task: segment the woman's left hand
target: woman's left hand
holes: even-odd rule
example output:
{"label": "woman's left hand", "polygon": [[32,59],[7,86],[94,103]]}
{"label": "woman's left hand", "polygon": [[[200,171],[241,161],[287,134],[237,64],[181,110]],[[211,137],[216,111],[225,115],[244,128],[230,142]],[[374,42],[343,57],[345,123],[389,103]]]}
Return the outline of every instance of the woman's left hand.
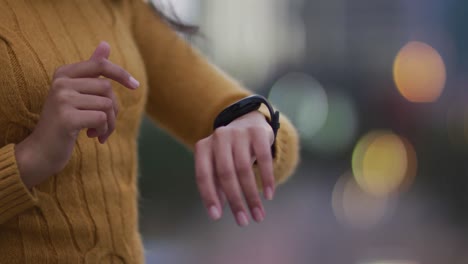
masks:
{"label": "woman's left hand", "polygon": [[275,185],[271,147],[274,141],[273,131],[263,115],[259,111],[254,111],[235,120],[225,127],[220,127],[210,136],[197,142],[195,149],[196,182],[203,201],[211,218],[217,220],[221,218],[224,199],[227,198],[232,212],[239,226],[245,226],[249,225],[248,214],[243,201],[244,196],[253,219],[260,223],[265,217],[265,211],[258,190],[253,169],[253,164],[256,160],[260,171],[265,198],[269,200],[273,200]]}

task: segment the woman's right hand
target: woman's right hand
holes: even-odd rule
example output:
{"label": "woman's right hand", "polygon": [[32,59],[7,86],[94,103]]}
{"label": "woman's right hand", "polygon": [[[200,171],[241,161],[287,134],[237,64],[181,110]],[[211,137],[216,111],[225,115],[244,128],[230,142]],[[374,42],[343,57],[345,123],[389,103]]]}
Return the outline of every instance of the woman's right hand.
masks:
{"label": "woman's right hand", "polygon": [[117,100],[112,90],[111,79],[130,89],[136,89],[140,84],[127,71],[109,61],[110,47],[106,42],[101,42],[89,60],[60,67],[56,71],[38,123],[31,135],[15,146],[15,153],[20,174],[22,179],[27,187],[31,188],[39,184],[55,173],[63,169],[69,160],[79,133],[83,129],[87,129],[87,135],[91,138],[98,137],[99,142],[103,144],[115,129],[116,116],[118,112]]}

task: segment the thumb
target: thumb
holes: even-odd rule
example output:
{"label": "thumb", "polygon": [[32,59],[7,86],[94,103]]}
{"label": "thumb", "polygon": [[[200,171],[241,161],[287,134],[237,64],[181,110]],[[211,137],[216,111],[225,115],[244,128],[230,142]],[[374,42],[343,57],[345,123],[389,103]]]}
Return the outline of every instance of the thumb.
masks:
{"label": "thumb", "polygon": [[90,59],[91,60],[100,59],[105,58],[103,59],[108,59],[110,55],[110,46],[107,42],[103,41],[97,46],[97,47],[94,52]]}

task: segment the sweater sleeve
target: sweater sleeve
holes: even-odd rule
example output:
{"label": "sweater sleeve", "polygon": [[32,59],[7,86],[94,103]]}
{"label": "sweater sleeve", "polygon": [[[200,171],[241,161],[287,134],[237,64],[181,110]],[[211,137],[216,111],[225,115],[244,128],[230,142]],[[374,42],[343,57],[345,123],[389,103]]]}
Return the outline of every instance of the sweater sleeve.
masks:
{"label": "sweater sleeve", "polygon": [[[140,0],[134,0],[133,5],[134,10],[133,29],[135,39],[144,61],[148,78],[149,89],[146,110],[152,120],[191,149],[192,149],[197,141],[208,136],[213,132],[212,125],[217,115],[226,107],[232,103],[251,94],[251,92],[240,85],[205,59],[201,54],[180,37],[159,17],[153,11],[149,5]],[[286,117],[281,116],[281,127],[278,133],[276,149],[277,153],[274,162],[274,172],[278,183],[282,182],[293,173],[299,158],[299,151],[298,137],[295,129]]]}
{"label": "sweater sleeve", "polygon": [[4,223],[11,218],[24,211],[33,207],[37,202],[37,200],[24,184],[20,176],[16,161],[13,143],[6,146],[0,149],[0,224]]}

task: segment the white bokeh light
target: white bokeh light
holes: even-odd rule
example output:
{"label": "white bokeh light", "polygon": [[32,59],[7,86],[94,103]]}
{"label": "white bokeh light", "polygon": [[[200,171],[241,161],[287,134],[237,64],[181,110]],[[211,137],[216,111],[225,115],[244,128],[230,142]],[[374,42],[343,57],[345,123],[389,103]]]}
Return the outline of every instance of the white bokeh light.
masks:
{"label": "white bokeh light", "polygon": [[247,0],[227,1],[203,0],[202,4],[205,8],[200,20],[203,33],[207,36],[206,40],[202,41],[201,45],[205,52],[222,68],[251,87],[255,87],[269,76],[274,73],[278,65],[286,63],[298,63],[302,61],[305,50],[305,26],[296,11],[292,10],[291,4],[287,1],[281,0],[261,0],[251,1]]}

